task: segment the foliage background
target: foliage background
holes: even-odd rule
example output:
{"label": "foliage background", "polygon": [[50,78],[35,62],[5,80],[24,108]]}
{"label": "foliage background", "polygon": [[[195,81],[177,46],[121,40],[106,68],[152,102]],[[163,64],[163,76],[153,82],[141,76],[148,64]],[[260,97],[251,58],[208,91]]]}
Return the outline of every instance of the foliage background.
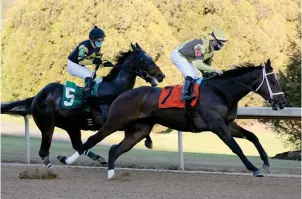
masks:
{"label": "foliage background", "polygon": [[[176,45],[189,39],[196,38],[207,35],[215,28],[222,29],[228,35],[229,41],[220,52],[215,53],[213,67],[221,69],[230,69],[233,65],[248,62],[259,64],[271,58],[274,69],[284,71],[289,62],[289,58],[292,51],[292,45],[300,45],[301,40],[299,36],[300,28],[300,0],[200,0],[91,0],[87,1],[83,0],[70,1],[66,0],[14,0],[12,5],[5,11],[1,39],[2,57],[1,61],[2,101],[21,99],[33,96],[47,84],[56,81],[63,83],[68,79],[82,85],[84,84],[79,78],[75,78],[68,74],[66,69],[67,57],[77,44],[88,37],[89,31],[95,24],[104,29],[107,36],[103,46],[104,59],[113,60],[119,51],[127,51],[130,47],[130,42],[138,42],[146,52],[153,57],[166,75],[166,79],[159,86],[178,84],[184,80],[181,74],[170,61],[170,53]],[[250,94],[239,102],[239,106],[262,106],[263,101],[258,95]],[[109,69],[101,69],[97,75],[105,75]],[[136,86],[147,85],[143,80],[138,79]],[[9,0],[5,0],[5,6]]]}

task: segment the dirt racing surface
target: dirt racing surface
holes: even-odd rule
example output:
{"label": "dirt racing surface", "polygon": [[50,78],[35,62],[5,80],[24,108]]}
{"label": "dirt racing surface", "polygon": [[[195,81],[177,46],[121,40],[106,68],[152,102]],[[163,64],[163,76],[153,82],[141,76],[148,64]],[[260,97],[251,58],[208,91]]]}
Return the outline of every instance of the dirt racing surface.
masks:
{"label": "dirt racing surface", "polygon": [[258,178],[250,176],[217,174],[201,174],[185,173],[163,172],[127,171],[116,170],[116,177],[112,180],[107,180],[107,170],[101,169],[67,168],[53,168],[52,172],[58,175],[57,179],[19,179],[20,173],[29,172],[38,169],[41,173],[46,172],[46,168],[39,166],[35,167],[21,166],[12,166],[2,165],[1,173],[2,177],[1,182],[2,186],[1,195],[2,199],[24,199],[47,198],[55,199],[59,198],[70,199],[94,198],[119,199],[192,199],[211,198],[215,199],[219,198],[228,199],[244,199],[248,198],[259,199],[265,198],[280,199],[301,198],[301,178],[287,177],[268,177]]}

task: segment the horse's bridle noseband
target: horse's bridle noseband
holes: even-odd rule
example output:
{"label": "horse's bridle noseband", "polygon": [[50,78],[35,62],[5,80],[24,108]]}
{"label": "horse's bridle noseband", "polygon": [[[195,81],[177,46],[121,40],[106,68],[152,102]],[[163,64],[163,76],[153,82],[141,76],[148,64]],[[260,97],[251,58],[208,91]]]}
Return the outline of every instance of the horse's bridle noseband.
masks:
{"label": "horse's bridle noseband", "polygon": [[[252,88],[237,80],[238,79],[232,79],[236,82],[249,89],[249,90],[254,92],[258,94],[263,97],[263,98],[267,100],[265,101],[277,103],[281,98],[276,101],[273,97],[273,96],[278,95],[283,95],[284,98],[284,92],[280,92],[274,93],[272,90],[268,80],[268,76],[273,74],[277,81],[278,81],[273,71],[269,73],[266,73],[265,65],[264,67],[263,65],[262,72],[262,77],[263,77],[261,82],[259,86],[255,89]],[[266,82],[267,88],[269,92],[269,96],[267,95],[262,94],[258,91],[263,85],[264,81]]]}
{"label": "horse's bridle noseband", "polygon": [[263,78],[260,84],[255,91],[257,92],[260,89],[264,82],[264,80],[266,81],[268,90],[269,92],[269,96],[272,100],[273,98],[273,96],[278,95],[283,95],[284,97],[284,92],[280,92],[274,93],[272,90],[267,77],[268,76],[273,74],[277,81],[278,81],[273,71],[269,73],[266,73],[265,67],[264,66],[262,70],[263,72]]}
{"label": "horse's bridle noseband", "polygon": [[[129,72],[133,73],[142,78],[146,81],[148,82],[152,80],[155,77],[153,77],[147,72],[150,68],[151,65],[155,65],[154,61],[151,58],[151,61],[145,66],[143,70],[141,69],[137,70],[137,67],[133,67],[133,65],[131,65],[130,70]],[[157,66],[153,67],[156,68],[160,68]]]}

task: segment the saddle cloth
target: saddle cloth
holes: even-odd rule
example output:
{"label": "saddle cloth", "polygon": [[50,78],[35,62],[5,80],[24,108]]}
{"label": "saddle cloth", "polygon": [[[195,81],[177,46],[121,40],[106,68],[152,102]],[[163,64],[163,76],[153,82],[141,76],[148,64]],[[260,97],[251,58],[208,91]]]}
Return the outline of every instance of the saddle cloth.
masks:
{"label": "saddle cloth", "polygon": [[[169,86],[163,87],[158,102],[159,108],[184,108],[185,106],[185,102],[180,101],[181,97],[182,90],[183,86],[181,85],[175,85],[173,86]],[[203,80],[204,79],[200,78],[196,80],[194,84],[194,93],[196,97],[192,100],[191,105],[193,107],[195,106],[198,100],[199,96],[199,87],[203,81]]]}

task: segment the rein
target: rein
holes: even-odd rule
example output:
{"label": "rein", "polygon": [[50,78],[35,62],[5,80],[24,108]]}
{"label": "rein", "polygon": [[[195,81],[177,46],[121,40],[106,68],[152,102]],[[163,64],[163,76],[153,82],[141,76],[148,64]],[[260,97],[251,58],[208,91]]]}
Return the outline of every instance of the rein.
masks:
{"label": "rein", "polygon": [[[146,71],[149,70],[150,66],[153,64],[155,65],[154,61],[150,61],[144,68],[144,70],[140,69],[137,70],[137,67],[133,67],[132,63],[129,71],[131,73],[133,73],[142,78],[146,81],[148,82],[152,80],[154,78]],[[157,65],[156,68],[159,68]]]}
{"label": "rein", "polygon": [[[276,79],[276,77],[273,71],[269,73],[266,73],[265,65],[264,67],[263,65],[262,72],[262,77],[263,77],[261,82],[259,86],[255,89],[254,89],[239,81],[235,78],[229,78],[233,81],[241,85],[251,91],[258,94],[268,101],[269,102],[274,102],[276,103],[283,98],[278,99],[277,101],[275,100],[274,100],[273,96],[278,95],[283,95],[284,98],[284,92],[279,92],[275,93],[273,92],[269,83],[267,75],[268,76],[273,74]],[[260,93],[258,90],[263,86],[264,82],[266,82],[267,88],[269,92],[269,95],[265,95]],[[210,79],[220,74],[215,73],[214,76],[211,72],[212,75],[208,76],[210,77],[203,78],[206,79]],[[221,74],[220,76],[222,76]]]}

